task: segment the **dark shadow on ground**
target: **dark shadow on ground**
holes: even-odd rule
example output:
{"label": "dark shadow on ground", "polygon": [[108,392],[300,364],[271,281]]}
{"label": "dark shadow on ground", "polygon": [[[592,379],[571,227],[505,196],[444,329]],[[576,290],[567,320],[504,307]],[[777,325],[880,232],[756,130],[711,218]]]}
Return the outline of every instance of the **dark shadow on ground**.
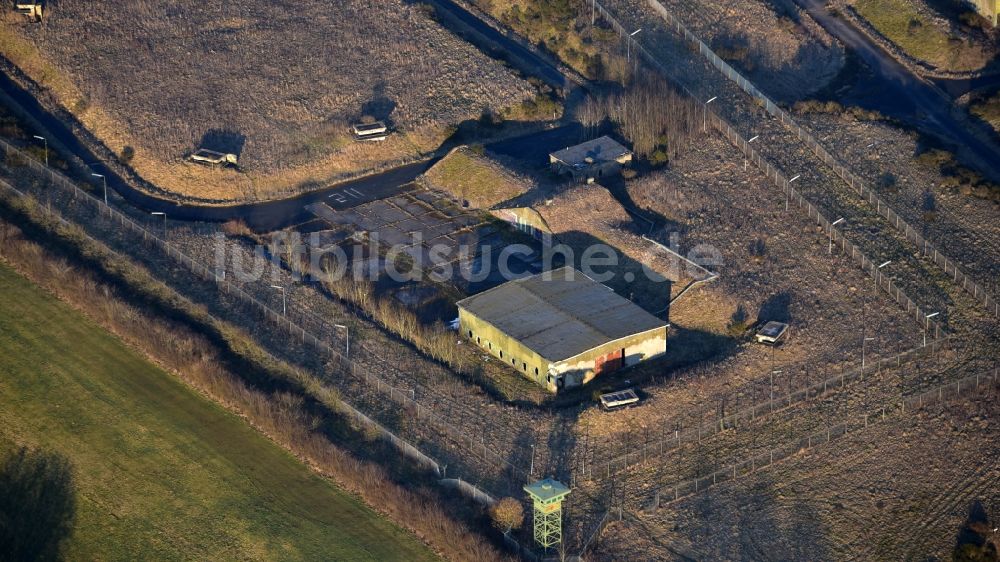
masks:
{"label": "dark shadow on ground", "polygon": [[226,129],[210,129],[204,133],[198,147],[226,154],[235,154],[238,158],[241,154],[246,142],[246,137],[241,133]]}
{"label": "dark shadow on ground", "polygon": [[7,560],[59,560],[62,543],[72,534],[76,512],[75,487],[72,464],[66,457],[55,451],[33,450],[23,447],[6,458],[0,468],[0,558]]}
{"label": "dark shadow on ground", "polygon": [[757,317],[760,323],[765,323],[768,321],[775,321],[785,323],[791,322],[791,315],[790,311],[791,301],[791,293],[784,291],[770,297],[762,303],[758,312]]}
{"label": "dark shadow on ground", "polygon": [[377,121],[382,121],[387,123],[391,122],[391,116],[397,106],[395,101],[386,96],[386,84],[380,81],[373,89],[373,93],[371,99],[363,104],[362,109],[362,116],[372,117]]}
{"label": "dark shadow on ground", "polygon": [[[829,561],[833,558],[824,541],[827,533],[815,508],[808,503],[794,498],[782,499],[775,482],[762,474],[759,483],[739,485],[724,484],[710,489],[694,498],[682,512],[677,514],[677,525],[699,555],[699,559],[724,560]],[[696,451],[696,463],[702,476],[715,469],[711,454]]]}
{"label": "dark shadow on ground", "polygon": [[995,562],[1000,560],[998,553],[998,546],[995,542],[986,539],[992,534],[992,528],[989,523],[989,517],[981,500],[976,499],[969,504],[969,512],[966,520],[958,532],[956,538],[956,543],[953,555],[953,562]]}

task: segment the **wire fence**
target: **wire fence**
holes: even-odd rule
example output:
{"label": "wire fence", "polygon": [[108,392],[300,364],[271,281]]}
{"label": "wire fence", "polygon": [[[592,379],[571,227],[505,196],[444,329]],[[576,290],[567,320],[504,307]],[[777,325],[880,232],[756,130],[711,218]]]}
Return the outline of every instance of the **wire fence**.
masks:
{"label": "wire fence", "polygon": [[[721,432],[743,426],[795,405],[821,398],[843,389],[848,385],[880,371],[884,368],[900,367],[919,358],[939,354],[952,340],[948,338],[942,338],[896,355],[877,359],[816,382],[803,378],[794,387],[790,378],[786,388],[776,387],[773,380],[763,380],[767,388],[755,384],[750,391],[751,406],[706,421],[700,414],[693,423],[682,428],[675,425],[673,430],[663,427],[658,438],[633,445],[626,444],[622,453],[599,457],[595,454],[580,456],[578,464],[571,470],[571,481],[606,479],[631,469],[649,464],[689,443],[701,441]],[[736,402],[737,391],[716,399],[724,403]],[[757,386],[768,398],[756,402]],[[671,424],[678,423],[671,419]]]}
{"label": "wire fence", "polygon": [[[688,29],[657,0],[647,0],[648,5],[667,22],[668,26],[692,45],[696,46],[699,53],[724,76],[736,84],[746,93],[759,102],[765,110],[793,132],[795,136],[838,176],[854,190],[910,242],[914,243],[922,254],[929,257],[951,277],[955,283],[981,303],[995,318],[1000,318],[1000,303],[992,297],[948,258],[904,220],[859,177],[842,164],[819,143],[815,138],[753,84],[734,69]],[[602,7],[601,12],[610,20],[614,19]],[[621,28],[620,34],[625,29],[615,22],[616,28]],[[718,121],[725,122],[713,112]]]}
{"label": "wire fence", "polygon": [[[874,279],[876,287],[886,292],[929,333],[938,338],[941,332],[939,324],[929,318],[927,314],[888,277],[880,274],[879,266],[845,237],[821,211],[792,186],[792,181],[784,177],[780,170],[768,161],[723,118],[706,106],[705,120],[717,129],[751,161],[785,194],[786,211],[793,206],[802,211],[828,235],[830,245],[835,246],[857,263],[859,267]],[[633,41],[631,48],[665,76],[669,76],[668,70],[644,47],[633,39],[624,28],[605,7],[595,0],[593,4],[597,12],[627,41]],[[726,63],[714,55],[710,50],[664,10],[665,18],[687,39],[699,45],[699,51],[716,59],[733,73],[739,83],[753,95],[757,94],[763,102],[777,111],[782,111],[756,89],[752,84],[730,68]],[[976,294],[984,294],[981,289],[976,289]],[[694,95],[681,85],[689,95]]]}
{"label": "wire fence", "polygon": [[994,368],[987,372],[974,374],[958,380],[941,385],[919,394],[904,397],[897,403],[851,417],[840,423],[764,453],[735,461],[709,474],[657,489],[648,500],[648,508],[656,509],[690,497],[723,482],[729,482],[754,473],[805,451],[858,432],[870,426],[884,421],[894,415],[942,402],[966,394],[976,394],[1000,390],[1000,369]]}

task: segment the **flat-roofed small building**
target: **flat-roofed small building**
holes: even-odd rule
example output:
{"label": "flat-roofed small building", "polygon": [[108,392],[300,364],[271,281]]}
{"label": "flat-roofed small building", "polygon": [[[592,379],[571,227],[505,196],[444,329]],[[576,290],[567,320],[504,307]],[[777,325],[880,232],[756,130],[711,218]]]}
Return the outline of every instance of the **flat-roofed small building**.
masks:
{"label": "flat-roofed small building", "polygon": [[550,165],[557,174],[568,174],[578,181],[593,178],[600,178],[606,175],[619,173],[622,167],[630,162],[634,154],[621,144],[606,135],[596,139],[555,152],[550,154]]}
{"label": "flat-roofed small building", "polygon": [[189,156],[189,160],[196,163],[214,166],[238,166],[238,158],[237,154],[219,152],[203,148],[199,148]]}
{"label": "flat-roofed small building", "polygon": [[577,270],[566,267],[560,269],[508,282],[458,302],[460,334],[515,369],[523,375],[553,392],[587,383],[596,376],[661,355],[666,351],[668,324]]}
{"label": "flat-roofed small building", "polygon": [[41,21],[43,13],[43,6],[41,1],[19,1],[14,4],[18,12],[36,21]]}
{"label": "flat-roofed small building", "polygon": [[351,130],[356,141],[385,141],[389,133],[389,129],[387,125],[381,121],[370,123],[359,123],[352,125]]}

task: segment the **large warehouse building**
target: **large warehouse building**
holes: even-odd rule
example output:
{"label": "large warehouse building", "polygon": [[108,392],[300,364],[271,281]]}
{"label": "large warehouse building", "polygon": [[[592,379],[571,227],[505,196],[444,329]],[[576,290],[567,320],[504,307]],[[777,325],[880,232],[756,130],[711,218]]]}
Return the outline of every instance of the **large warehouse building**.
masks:
{"label": "large warehouse building", "polygon": [[471,341],[552,392],[585,384],[597,376],[665,353],[668,324],[575,269],[569,267],[509,282],[458,302],[461,333]]}

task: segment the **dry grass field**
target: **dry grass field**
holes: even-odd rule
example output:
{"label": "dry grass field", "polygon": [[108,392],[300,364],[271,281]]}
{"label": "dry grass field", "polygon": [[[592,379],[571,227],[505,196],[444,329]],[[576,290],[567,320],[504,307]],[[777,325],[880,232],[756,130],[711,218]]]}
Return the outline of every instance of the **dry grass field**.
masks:
{"label": "dry grass field", "polygon": [[1000,519],[1000,475],[997,471],[997,395],[988,395],[932,408],[887,421],[833,444],[824,445],[732,483],[723,484],[648,516],[611,524],[604,532],[592,559],[612,561],[635,556],[658,560],[904,560],[909,561],[950,560],[968,522],[979,522],[987,540],[1000,543],[1000,534],[993,531]]}
{"label": "dry grass field", "polygon": [[845,63],[844,48],[791,0],[757,0],[735,4],[718,0],[694,3],[681,0],[659,0],[673,13],[682,19],[691,31],[712,47],[716,53],[777,99],[797,99],[821,88],[836,76]]}
{"label": "dry grass field", "polygon": [[[355,0],[332,3],[310,0],[293,4],[256,0],[221,3],[144,1],[125,4],[64,0],[52,7],[44,23],[35,26],[10,17],[2,26],[0,49],[117,153],[129,145],[135,152],[133,165],[147,180],[187,198],[242,199],[307,187],[358,170],[370,169],[436,148],[458,122],[478,118],[487,108],[498,112],[533,96],[532,88],[500,63],[490,59],[440,26],[419,7],[399,1],[372,3]],[[349,139],[348,124],[365,115],[390,121],[400,132],[384,143],[355,144]],[[212,170],[183,163],[183,157],[201,145],[239,154],[242,173]]]}

